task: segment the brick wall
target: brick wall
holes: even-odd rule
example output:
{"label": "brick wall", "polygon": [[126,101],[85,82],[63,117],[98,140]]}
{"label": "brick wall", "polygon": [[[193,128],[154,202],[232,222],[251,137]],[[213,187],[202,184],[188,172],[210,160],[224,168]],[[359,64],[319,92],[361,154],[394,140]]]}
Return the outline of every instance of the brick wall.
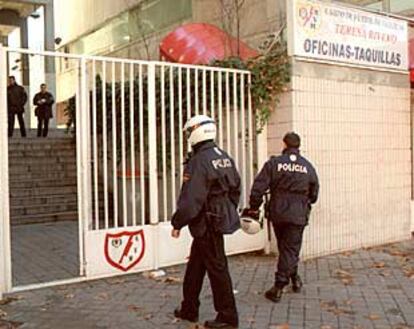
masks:
{"label": "brick wall", "polygon": [[306,258],[348,249],[379,244],[404,239],[410,237],[411,162],[410,139],[410,92],[407,75],[395,74],[309,63],[295,63],[293,67],[292,90],[282,101],[281,106],[274,112],[269,128],[269,154],[280,153],[280,138],[289,130],[296,130],[303,138],[303,154],[311,160],[317,168],[321,182],[321,190],[320,199],[312,214],[311,222],[305,234],[303,253]]}

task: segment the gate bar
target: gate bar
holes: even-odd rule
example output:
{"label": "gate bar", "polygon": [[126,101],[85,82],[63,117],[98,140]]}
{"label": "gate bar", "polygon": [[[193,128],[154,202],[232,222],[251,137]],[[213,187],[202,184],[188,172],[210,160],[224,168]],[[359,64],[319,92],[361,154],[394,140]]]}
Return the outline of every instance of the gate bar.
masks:
{"label": "gate bar", "polygon": [[[148,64],[148,140],[150,141],[148,149],[149,165],[149,189],[151,192],[149,195],[150,224],[154,226],[159,224],[158,194],[158,179],[157,156],[157,124],[156,101],[156,71],[155,64]],[[153,240],[153,250],[157,250],[159,246],[159,230],[154,230],[155,232]],[[159,264],[159,253],[155,252],[153,267],[158,270]]]}
{"label": "gate bar", "polygon": [[3,153],[0,159],[0,203],[1,207],[0,212],[0,217],[1,221],[0,226],[0,301],[2,298],[2,294],[10,291],[12,287],[11,258],[10,229],[9,193],[9,169],[8,156],[7,111],[7,66],[7,50],[0,43],[0,91],[5,91],[0,94],[0,149]]}

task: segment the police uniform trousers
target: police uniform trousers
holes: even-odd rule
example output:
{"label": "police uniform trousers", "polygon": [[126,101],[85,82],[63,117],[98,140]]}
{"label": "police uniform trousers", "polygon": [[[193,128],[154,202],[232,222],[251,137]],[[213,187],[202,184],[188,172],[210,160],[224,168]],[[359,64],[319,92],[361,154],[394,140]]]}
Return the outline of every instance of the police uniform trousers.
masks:
{"label": "police uniform trousers", "polygon": [[278,248],[279,256],[277,266],[277,271],[275,275],[275,286],[282,288],[289,284],[291,277],[297,275],[298,270],[299,256],[302,244],[303,234],[305,226],[285,223],[273,223]]}
{"label": "police uniform trousers", "polygon": [[206,272],[210,281],[213,294],[214,306],[217,313],[216,320],[227,323],[234,326],[238,327],[238,317],[231,279],[228,268],[227,260],[224,248],[224,239],[222,234],[218,233],[214,233],[207,230],[206,234],[202,237],[198,237],[194,238],[191,248],[190,257],[187,266],[183,284],[183,295],[184,297],[181,310],[187,314],[194,316],[198,316],[199,303],[199,296],[202,289],[203,282]]}

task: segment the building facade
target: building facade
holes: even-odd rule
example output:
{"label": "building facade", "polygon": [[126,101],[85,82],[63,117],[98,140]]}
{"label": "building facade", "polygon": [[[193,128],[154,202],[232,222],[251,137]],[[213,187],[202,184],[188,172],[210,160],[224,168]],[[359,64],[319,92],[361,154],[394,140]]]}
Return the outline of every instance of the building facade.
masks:
{"label": "building facade", "polygon": [[[313,213],[312,219],[306,234],[303,251],[305,257],[313,257],[354,248],[390,242],[407,238],[411,235],[412,176],[413,172],[411,111],[410,106],[410,84],[408,70],[396,70],[318,60],[301,60],[292,55],[292,84],[273,114],[267,127],[268,155],[277,154],[281,151],[281,138],[287,131],[296,130],[303,138],[303,153],[317,165],[321,181],[321,198]],[[163,37],[179,25],[188,22],[208,22],[219,26],[233,35],[237,35],[251,46],[257,48],[272,34],[276,33],[286,24],[289,11],[285,1],[265,0],[246,0],[240,10],[236,11],[225,1],[197,0],[178,0],[173,3],[169,0],[134,0],[124,1],[124,6],[109,0],[75,0],[56,2],[56,36],[62,40],[57,50],[72,53],[97,54],[139,59],[159,59],[158,46]],[[383,11],[395,15],[414,15],[414,3],[409,0],[357,1],[335,1],[351,5],[358,3],[371,11]],[[62,60],[58,69],[62,74],[71,67]],[[388,16],[382,12],[378,17]]]}

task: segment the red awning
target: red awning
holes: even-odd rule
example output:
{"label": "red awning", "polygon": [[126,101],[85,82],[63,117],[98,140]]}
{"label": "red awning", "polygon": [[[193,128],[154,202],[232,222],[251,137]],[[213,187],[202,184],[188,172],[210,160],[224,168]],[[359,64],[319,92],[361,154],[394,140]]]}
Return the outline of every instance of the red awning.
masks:
{"label": "red awning", "polygon": [[160,45],[160,53],[163,58],[168,61],[189,64],[208,64],[214,60],[222,60],[226,58],[237,56],[239,51],[239,57],[243,60],[258,56],[260,54],[243,42],[238,40],[219,28],[213,25],[202,23],[182,25],[166,36],[162,41]]}

